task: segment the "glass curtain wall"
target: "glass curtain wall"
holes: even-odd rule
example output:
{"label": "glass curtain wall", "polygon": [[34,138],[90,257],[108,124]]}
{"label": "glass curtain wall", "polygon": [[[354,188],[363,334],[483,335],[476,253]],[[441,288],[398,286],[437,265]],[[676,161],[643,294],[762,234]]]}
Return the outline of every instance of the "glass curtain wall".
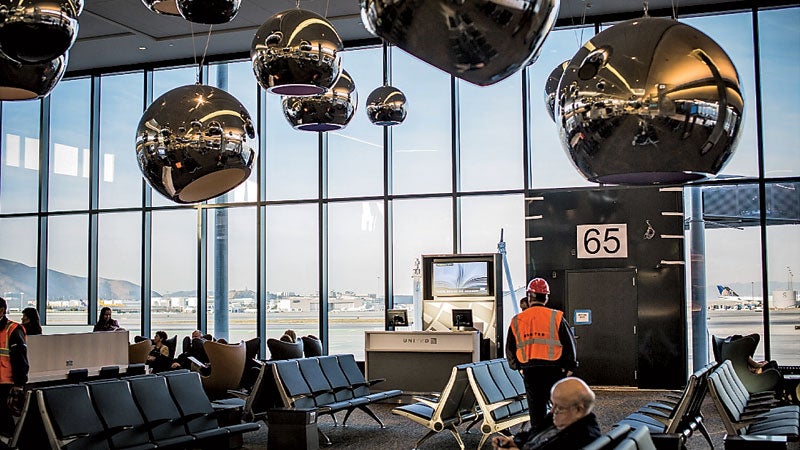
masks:
{"label": "glass curtain wall", "polygon": [[[176,205],[146,188],[133,156],[134,129],[146,104],[171,89],[197,81],[197,67],[180,67],[66,80],[45,101],[2,103],[0,151],[0,252],[0,292],[15,305],[45,308],[46,325],[90,329],[98,308],[108,304],[131,334],[151,334],[158,329],[182,337],[197,328],[236,341],[256,335],[259,316],[266,325],[265,338],[279,338],[286,329],[322,337],[329,352],[363,354],[363,330],[383,329],[385,307],[413,308],[415,261],[424,253],[495,252],[503,228],[514,289],[524,286],[524,200],[526,189],[578,189],[592,185],[581,178],[560,147],[556,130],[542,104],[544,80],[557,65],[570,57],[590,35],[594,24],[551,32],[536,64],[496,85],[480,88],[455,79],[398,49],[391,49],[390,80],[408,97],[409,115],[405,122],[388,130],[368,123],[363,109],[367,94],[383,83],[382,47],[349,50],[342,56],[361,96],[355,118],[345,130],[323,134],[293,130],[284,118],[280,97],[260,92],[247,61],[218,62],[204,69],[204,83],[225,87],[241,101],[255,119],[262,116],[257,164],[265,168],[226,196],[195,205]],[[745,131],[736,154],[722,174],[738,179],[705,182],[702,189],[731,188],[758,208],[736,213],[744,218],[742,225],[709,224],[706,235],[706,276],[709,299],[717,299],[716,284],[727,285],[743,296],[769,298],[752,304],[742,330],[766,334],[757,356],[797,365],[798,342],[785,339],[785,327],[798,321],[793,281],[798,265],[798,144],[789,131],[800,95],[800,82],[791,76],[799,50],[783,44],[798,41],[798,8],[692,18],[684,20],[717,40],[737,64],[748,103]],[[732,334],[726,330],[710,311],[709,334]],[[94,123],[89,118],[95,101],[101,113]],[[715,313],[742,316],[723,307]],[[46,282],[46,297],[36,290]],[[89,149],[95,135],[100,148]],[[259,215],[267,221],[259,231]],[[152,289],[142,296],[142,284]]]}

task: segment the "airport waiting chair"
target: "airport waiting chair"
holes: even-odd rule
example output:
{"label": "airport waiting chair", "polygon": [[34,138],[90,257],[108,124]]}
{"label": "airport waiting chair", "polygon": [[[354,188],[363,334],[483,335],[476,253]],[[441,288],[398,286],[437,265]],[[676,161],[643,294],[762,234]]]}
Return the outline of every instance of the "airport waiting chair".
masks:
{"label": "airport waiting chair", "polygon": [[145,364],[147,360],[147,357],[152,349],[154,344],[148,339],[133,344],[129,344],[128,351],[128,360],[129,364]]}
{"label": "airport waiting chair", "polygon": [[314,336],[309,335],[300,337],[303,343],[303,352],[305,357],[313,357],[322,356],[323,352],[323,348],[322,343],[319,339]]}
{"label": "airport waiting chair", "polygon": [[273,338],[269,338],[267,341],[267,346],[270,353],[270,360],[284,360],[300,358],[304,357],[303,350],[303,341],[299,340],[296,342],[286,342]]}
{"label": "airport waiting chair", "polygon": [[392,410],[393,414],[405,417],[429,429],[427,433],[415,443],[413,449],[418,449],[422,443],[437,433],[444,431],[448,431],[453,435],[461,450],[465,448],[463,441],[456,427],[464,423],[474,421],[480,415],[477,409],[477,403],[467,375],[467,368],[471,364],[466,364],[453,367],[450,378],[438,398],[431,398],[415,397],[416,403],[397,407]]}
{"label": "airport waiting chair", "polygon": [[115,433],[123,430],[106,431],[92,404],[88,389],[85,385],[74,384],[42,388],[36,391],[40,411],[50,446],[54,450],[67,450],[71,449],[92,450],[110,450],[111,446],[108,439]]}
{"label": "airport waiting chair", "polygon": [[[508,429],[513,426],[528,422],[530,418],[527,406],[526,396],[517,392],[503,367],[506,359],[497,359],[473,364],[467,368],[467,374],[479,408],[483,416],[483,421],[480,427],[483,436],[477,448],[481,448],[491,435]],[[516,376],[522,378],[518,372]]]}
{"label": "airport waiting chair", "polygon": [[651,437],[649,429],[646,427],[639,427],[631,430],[614,448],[614,450],[656,450],[656,447]]}
{"label": "airport waiting chair", "polygon": [[782,380],[782,375],[775,369],[767,369],[757,374],[750,371],[748,360],[755,352],[757,345],[756,340],[750,336],[744,336],[732,339],[730,338],[721,339],[712,335],[712,349],[716,348],[715,354],[718,364],[730,359],[734,370],[749,393],[758,393],[770,391],[776,396],[776,391],[780,388]]}
{"label": "airport waiting chair", "polygon": [[229,390],[238,390],[245,366],[246,348],[244,341],[237,344],[223,344],[207,340],[203,345],[209,360],[208,365],[201,366],[210,368],[210,373],[205,375],[198,369],[203,388],[210,399],[215,400],[230,397]]}
{"label": "airport waiting chair", "polygon": [[181,415],[170,395],[164,376],[141,376],[128,379],[133,398],[143,418],[150,426],[150,434],[153,441],[158,442],[165,447],[191,447],[196,439],[188,433],[181,420]]}
{"label": "airport waiting chair", "polygon": [[157,444],[151,441],[147,426],[135,403],[127,381],[119,380],[104,380],[86,383],[90,393],[93,404],[105,428],[109,430],[116,429],[122,430],[110,437],[113,448],[126,448],[140,450],[156,448]]}
{"label": "airport waiting chair", "polygon": [[627,424],[616,424],[610,431],[600,436],[589,444],[583,447],[581,450],[605,450],[610,449],[617,445],[620,441],[626,437],[629,432],[634,428]]}

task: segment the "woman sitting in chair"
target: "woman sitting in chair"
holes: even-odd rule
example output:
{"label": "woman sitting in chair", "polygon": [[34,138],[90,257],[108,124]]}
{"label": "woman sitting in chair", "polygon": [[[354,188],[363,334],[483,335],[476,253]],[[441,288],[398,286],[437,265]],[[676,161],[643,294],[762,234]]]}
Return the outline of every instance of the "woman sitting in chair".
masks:
{"label": "woman sitting in chair", "polygon": [[169,347],[164,343],[168,338],[166,332],[162,331],[157,331],[153,339],[154,346],[148,356],[146,361],[147,365],[151,367],[152,372],[156,373],[171,369],[173,361],[169,356]]}

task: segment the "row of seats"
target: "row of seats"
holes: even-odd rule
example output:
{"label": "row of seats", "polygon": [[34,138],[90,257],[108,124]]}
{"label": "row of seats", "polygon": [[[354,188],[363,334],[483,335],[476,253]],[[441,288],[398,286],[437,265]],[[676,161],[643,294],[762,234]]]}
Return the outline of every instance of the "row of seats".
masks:
{"label": "row of seats", "polygon": [[467,430],[480,421],[481,436],[480,449],[492,434],[504,431],[515,425],[527,422],[529,419],[524,382],[519,372],[512,370],[503,358],[459,365],[453,368],[449,379],[438,398],[415,397],[416,403],[402,406],[393,409],[391,413],[405,417],[428,428],[429,432],[417,441],[414,448],[418,448],[428,438],[439,432],[447,430],[454,436],[462,450],[464,445],[456,427],[465,423],[469,423]]}
{"label": "row of seats", "polygon": [[657,448],[653,441],[649,428],[643,425],[633,426],[623,423],[618,423],[608,432],[599,437],[581,450],[656,450]]}
{"label": "row of seats", "polygon": [[745,388],[730,362],[726,360],[717,367],[709,376],[709,386],[714,403],[729,436],[750,435],[777,436],[784,436],[791,441],[797,441],[800,434],[800,408],[796,405],[778,406],[773,390],[762,394],[752,394]]}
{"label": "row of seats", "polygon": [[[144,450],[163,447],[178,448],[194,448],[198,446],[225,446],[230,437],[259,429],[259,425],[254,423],[221,424],[219,417],[229,411],[214,409],[205,394],[197,373],[186,371],[165,372],[162,376],[148,375],[112,380],[104,380],[48,387],[30,391],[22,420],[30,414],[39,414],[51,449],[131,449]],[[20,448],[44,448],[40,442],[20,442]],[[24,435],[20,438],[34,440],[42,436]]]}

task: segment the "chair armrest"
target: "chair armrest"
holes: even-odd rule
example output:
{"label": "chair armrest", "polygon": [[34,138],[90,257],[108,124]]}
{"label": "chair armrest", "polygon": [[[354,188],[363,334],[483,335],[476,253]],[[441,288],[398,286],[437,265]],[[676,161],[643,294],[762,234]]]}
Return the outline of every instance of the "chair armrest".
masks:
{"label": "chair armrest", "polygon": [[192,356],[188,356],[187,358],[193,365],[204,369],[208,369],[209,365],[206,364],[197,359],[196,357]]}
{"label": "chair armrest", "polygon": [[371,379],[366,381],[366,385],[369,386],[371,386],[379,383],[385,381],[385,378],[379,378],[377,379]]}
{"label": "chair armrest", "polygon": [[246,399],[249,397],[250,393],[244,391],[236,390],[227,390],[227,394],[228,394],[240,399]]}
{"label": "chair armrest", "polygon": [[414,397],[414,400],[426,406],[430,407],[434,409],[437,407],[438,403],[438,399],[427,399],[420,397]]}

